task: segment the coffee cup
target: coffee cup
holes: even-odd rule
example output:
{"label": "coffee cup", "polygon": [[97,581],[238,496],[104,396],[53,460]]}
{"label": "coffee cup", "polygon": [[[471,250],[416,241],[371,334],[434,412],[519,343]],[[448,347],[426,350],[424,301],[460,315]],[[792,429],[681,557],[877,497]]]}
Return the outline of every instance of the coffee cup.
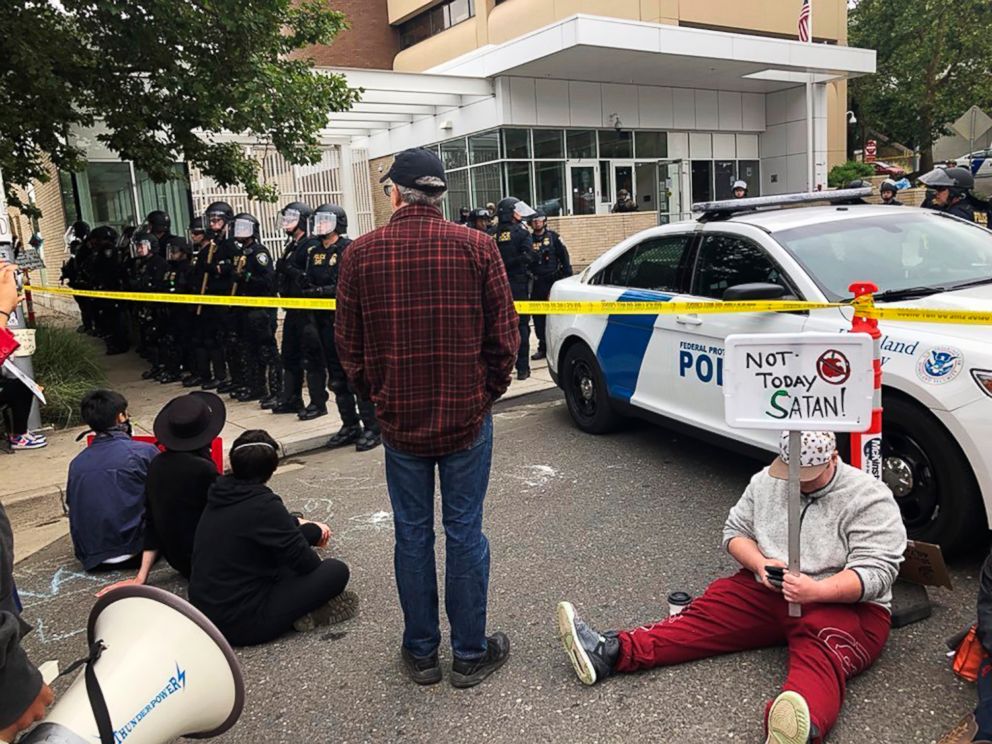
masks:
{"label": "coffee cup", "polygon": [[674,616],[679,614],[692,602],[692,597],[688,594],[684,592],[673,592],[668,595],[669,616]]}

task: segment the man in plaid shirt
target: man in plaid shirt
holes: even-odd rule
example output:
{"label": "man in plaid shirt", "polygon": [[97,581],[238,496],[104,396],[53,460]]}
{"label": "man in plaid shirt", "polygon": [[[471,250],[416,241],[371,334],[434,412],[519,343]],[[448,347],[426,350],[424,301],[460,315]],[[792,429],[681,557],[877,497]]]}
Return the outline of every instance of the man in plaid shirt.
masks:
{"label": "man in plaid shirt", "polygon": [[456,687],[473,687],[501,666],[509,656],[509,639],[502,632],[486,637],[489,546],[482,529],[483,503],[490,474],[493,430],[491,406],[507,389],[519,346],[518,320],[503,262],[491,236],[444,220],[438,207],[447,188],[443,164],[432,152],[419,148],[400,152],[383,181],[395,212],[389,224],[356,239],[343,259],[338,282],[335,338],[340,360],[356,392],[374,400],[384,442],[387,484],[394,514],[396,580],[405,623],[401,655],[410,677],[419,684],[434,684],[443,678],[438,658],[440,635],[434,544],[434,470],[439,471],[446,545],[446,609],[451,629],[453,660],[451,682]]}

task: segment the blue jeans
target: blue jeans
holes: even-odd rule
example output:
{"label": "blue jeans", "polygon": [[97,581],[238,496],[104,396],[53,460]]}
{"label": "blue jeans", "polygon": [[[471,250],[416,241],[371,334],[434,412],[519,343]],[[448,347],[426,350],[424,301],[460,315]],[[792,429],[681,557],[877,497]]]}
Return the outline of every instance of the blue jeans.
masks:
{"label": "blue jeans", "polygon": [[394,514],[395,536],[394,563],[398,592],[405,623],[403,646],[417,658],[434,654],[440,643],[438,596],[435,556],[434,508],[435,466],[439,472],[442,503],[442,520],[445,532],[445,609],[450,624],[453,655],[461,659],[476,659],[487,651],[486,625],[490,554],[488,542],[482,531],[483,504],[488,485],[492,456],[493,426],[491,415],[487,414],[477,439],[468,449],[439,457],[419,457],[385,446],[386,480]]}

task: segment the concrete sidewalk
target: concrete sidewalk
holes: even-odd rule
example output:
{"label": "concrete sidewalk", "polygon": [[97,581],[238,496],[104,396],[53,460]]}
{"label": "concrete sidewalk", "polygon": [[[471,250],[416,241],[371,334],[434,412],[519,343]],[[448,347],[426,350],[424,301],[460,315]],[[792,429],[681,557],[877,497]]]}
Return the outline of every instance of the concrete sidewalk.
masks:
{"label": "concrete sidewalk", "polygon": [[[0,500],[6,509],[14,529],[18,562],[69,532],[63,504],[67,472],[70,461],[85,445],[84,441],[76,442],[76,437],[87,429],[83,427],[47,432],[48,446],[40,450],[24,451],[0,457],[3,486]],[[283,456],[287,457],[324,448],[327,439],[342,426],[331,397],[328,415],[311,421],[301,421],[294,415],[276,415],[260,409],[257,402],[239,403],[223,395],[227,409],[227,423],[221,435],[224,441],[225,458],[232,442],[246,429],[266,429],[281,446]],[[179,384],[164,385],[140,379],[148,364],[134,353],[105,358],[108,386],[120,392],[128,399],[135,434],[151,435],[155,416],[169,400],[188,391]],[[533,364],[530,380],[513,381],[505,397],[509,399],[555,387],[544,361]]]}

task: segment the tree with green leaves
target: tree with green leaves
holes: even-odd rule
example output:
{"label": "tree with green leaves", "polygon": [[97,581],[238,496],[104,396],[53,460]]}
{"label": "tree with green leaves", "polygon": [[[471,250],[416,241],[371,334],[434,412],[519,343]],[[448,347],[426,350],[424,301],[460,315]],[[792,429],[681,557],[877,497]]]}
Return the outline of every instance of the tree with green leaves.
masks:
{"label": "tree with green leaves", "polygon": [[229,134],[248,135],[270,143],[293,164],[313,163],[319,158],[319,133],[331,112],[347,110],[359,97],[342,76],[316,72],[305,51],[309,45],[327,44],[348,25],[342,13],[329,9],[326,0],[18,0],[0,3],[0,168],[9,205],[25,208],[13,187],[47,179],[45,156],[60,170],[78,170],[86,161],[71,137],[74,128],[104,124],[99,141],[161,182],[173,177],[172,163],[183,158],[223,185],[242,184],[253,199],[276,199],[275,186],[264,182],[257,164]]}
{"label": "tree with green leaves", "polygon": [[987,0],[900,0],[859,0],[849,13],[849,44],[877,50],[877,74],[851,81],[851,97],[859,118],[867,125],[908,146],[918,148],[921,154],[921,173],[933,168],[933,143],[950,132],[949,125],[973,105],[988,106],[992,101],[992,76],[988,70],[992,54],[992,4]]}

